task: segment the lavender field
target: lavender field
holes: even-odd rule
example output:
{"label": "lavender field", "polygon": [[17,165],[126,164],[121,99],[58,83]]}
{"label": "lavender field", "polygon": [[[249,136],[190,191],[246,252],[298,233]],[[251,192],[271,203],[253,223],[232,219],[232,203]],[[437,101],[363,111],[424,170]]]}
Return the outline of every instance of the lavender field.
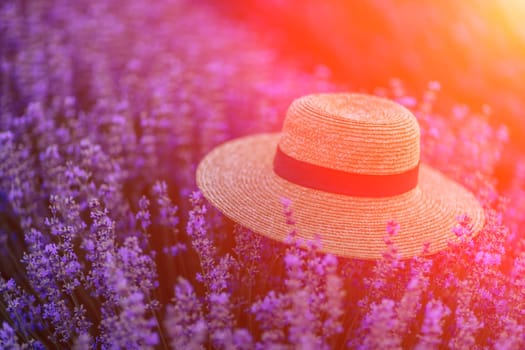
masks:
{"label": "lavender field", "polygon": [[[338,83],[323,64],[308,70],[279,54],[271,45],[271,34],[263,35],[245,24],[223,16],[205,1],[130,1],[4,0],[0,4],[0,349],[493,349],[519,349],[525,347],[525,216],[525,163],[516,157],[514,176],[503,188],[493,175],[509,138],[509,130],[495,121],[488,108],[477,111],[458,101],[440,100],[440,82],[431,80],[421,91],[410,91],[396,78],[368,92],[393,99],[410,109],[420,122],[422,159],[472,191],[483,205],[487,221],[482,232],[472,240],[469,218],[461,215],[453,231],[462,241],[435,255],[401,260],[391,239],[401,227],[385,223],[385,254],[380,261],[342,259],[319,251],[320,241],[309,242],[306,250],[292,233],[287,244],[279,244],[232,223],[207,203],[195,186],[195,170],[202,157],[216,145],[238,136],[280,129],[288,106],[294,98],[313,92],[362,90],[356,82]],[[293,204],[283,200],[283,218],[294,232]]]}

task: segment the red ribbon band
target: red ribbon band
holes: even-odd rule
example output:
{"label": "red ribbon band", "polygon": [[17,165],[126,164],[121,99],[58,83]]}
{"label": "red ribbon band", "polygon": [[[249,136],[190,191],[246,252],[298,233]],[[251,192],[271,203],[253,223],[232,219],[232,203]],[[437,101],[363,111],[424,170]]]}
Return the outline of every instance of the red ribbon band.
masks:
{"label": "red ribbon band", "polygon": [[327,192],[351,196],[366,197],[386,197],[398,195],[406,192],[416,187],[418,182],[419,165],[402,173],[387,175],[373,175],[353,173],[327,168],[295,159],[287,155],[278,146],[274,159],[274,172],[282,178],[298,185]]}

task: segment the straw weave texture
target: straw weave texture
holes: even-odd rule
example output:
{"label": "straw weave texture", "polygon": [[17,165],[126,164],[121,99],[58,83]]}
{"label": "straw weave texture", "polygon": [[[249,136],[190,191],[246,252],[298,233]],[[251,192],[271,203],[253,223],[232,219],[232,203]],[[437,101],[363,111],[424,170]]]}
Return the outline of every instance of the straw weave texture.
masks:
{"label": "straw weave texture", "polygon": [[413,114],[402,106],[389,100],[369,95],[357,94],[339,93],[337,94],[326,94],[308,95],[294,101],[289,108],[284,124],[280,146],[283,152],[296,159],[329,168],[356,173],[364,173],[372,175],[397,174],[412,168],[418,164],[420,155],[419,141],[420,135],[418,123]]}
{"label": "straw weave texture", "polygon": [[[415,188],[403,194],[381,198],[354,197],[311,189],[294,184],[273,173],[273,160],[278,143],[283,151],[302,160],[337,169],[355,171],[364,169],[367,174],[384,174],[401,172],[419,163],[419,130],[416,119],[405,109],[390,101],[370,96],[345,94],[347,95],[316,95],[296,100],[289,109],[282,133],[249,136],[228,142],[216,148],[205,157],[197,169],[197,184],[207,199],[228,217],[253,231],[283,242],[292,228],[286,224],[281,201],[283,197],[291,200],[299,237],[311,239],[320,234],[323,251],[346,257],[365,259],[379,259],[386,247],[384,240],[387,220],[396,220],[400,225],[400,232],[393,238],[402,257],[406,258],[421,254],[424,243],[430,243],[430,254],[444,249],[458,238],[451,231],[459,214],[468,214],[472,219],[474,233],[479,232],[484,225],[484,212],[475,197],[464,188],[437,171],[423,164],[420,165],[419,182]],[[356,100],[362,105],[349,107],[349,100]],[[366,136],[348,130],[359,127]],[[385,140],[385,135],[393,139],[394,146]],[[360,148],[352,152],[351,147]],[[316,139],[322,135],[323,141]],[[379,146],[381,153],[374,148]],[[322,151],[317,148],[325,146]]]}

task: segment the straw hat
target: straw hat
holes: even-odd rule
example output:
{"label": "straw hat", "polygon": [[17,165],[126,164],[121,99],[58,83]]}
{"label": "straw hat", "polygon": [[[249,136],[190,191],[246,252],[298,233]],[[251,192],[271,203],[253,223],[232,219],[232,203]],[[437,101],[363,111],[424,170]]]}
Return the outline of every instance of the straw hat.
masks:
{"label": "straw hat", "polygon": [[311,239],[317,235],[321,236],[322,250],[345,257],[368,259],[379,259],[385,249],[386,223],[394,219],[401,227],[393,239],[403,259],[421,254],[424,244],[429,243],[429,254],[445,249],[450,241],[458,241],[451,229],[456,225],[458,215],[466,214],[470,217],[474,234],[482,228],[485,219],[483,209],[473,195],[462,186],[427,165],[420,163],[420,134],[418,122],[412,113],[400,105],[387,99],[361,94],[336,93],[308,95],[295,100],[288,109],[281,133],[263,134],[245,137],[227,142],[212,150],[200,163],[197,170],[197,184],[206,198],[229,218],[253,231],[283,242],[290,231],[283,214],[282,197],[291,201],[299,237]]}

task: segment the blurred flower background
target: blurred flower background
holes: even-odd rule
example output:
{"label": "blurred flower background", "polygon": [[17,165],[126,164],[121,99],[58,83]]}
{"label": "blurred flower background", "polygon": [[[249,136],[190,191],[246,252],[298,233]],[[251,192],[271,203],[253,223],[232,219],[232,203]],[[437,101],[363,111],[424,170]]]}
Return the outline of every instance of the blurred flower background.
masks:
{"label": "blurred flower background", "polygon": [[[515,349],[523,346],[525,249],[523,243],[525,174],[521,78],[525,65],[522,21],[525,8],[519,1],[461,2],[400,1],[393,3],[377,0],[349,3],[334,1],[236,1],[132,0],[126,1],[4,0],[0,6],[0,349],[135,349],[164,348],[187,349],[396,348]],[[289,103],[296,97],[315,91],[365,91],[394,99],[414,112],[422,128],[422,158],[474,192],[486,210],[487,227],[472,241],[468,217],[459,217],[454,232],[466,241],[435,256],[399,261],[391,237],[400,229],[395,222],[385,223],[385,255],[377,262],[345,260],[321,253],[315,240],[302,250],[294,234],[293,204],[283,199],[283,219],[290,223],[290,243],[276,244],[229,222],[207,204],[195,187],[194,172],[201,157],[217,144],[240,135],[279,130]]]}
{"label": "blurred flower background", "polygon": [[308,53],[309,63],[323,63],[331,68],[333,81],[354,83],[356,87],[370,90],[382,85],[392,77],[398,78],[413,91],[421,91],[430,80],[438,80],[443,88],[439,98],[467,104],[478,110],[489,109],[495,122],[508,125],[511,136],[511,143],[500,170],[503,181],[509,180],[512,158],[525,150],[522,115],[523,105],[523,85],[520,78],[525,74],[525,31],[522,25],[525,15],[525,4],[519,0],[499,1],[470,0],[466,1],[398,1],[394,3],[378,0],[353,2],[335,1],[263,1],[257,0],[241,1],[229,0],[229,11],[235,10],[239,17],[258,24],[261,31],[269,27],[280,32],[279,51],[295,57],[298,53]]}

